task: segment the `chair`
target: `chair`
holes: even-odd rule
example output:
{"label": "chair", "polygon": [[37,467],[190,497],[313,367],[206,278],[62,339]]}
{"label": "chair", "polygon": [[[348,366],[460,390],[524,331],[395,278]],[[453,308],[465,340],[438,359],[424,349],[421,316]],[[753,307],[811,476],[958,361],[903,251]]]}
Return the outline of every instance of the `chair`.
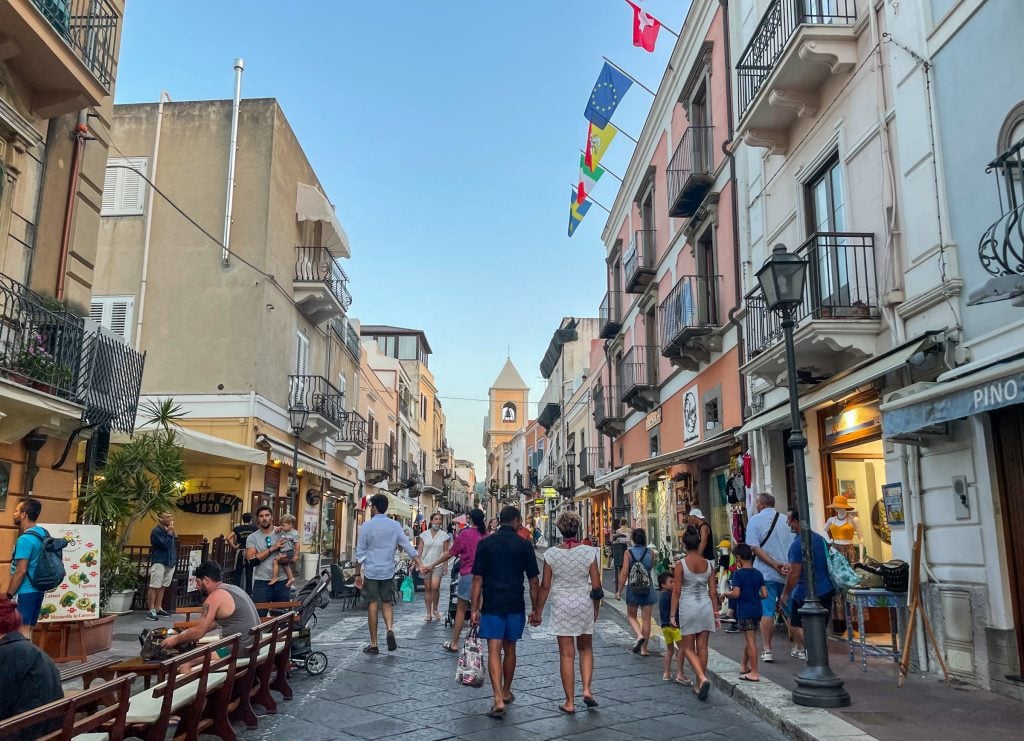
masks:
{"label": "chair", "polygon": [[205,701],[209,676],[209,670],[214,648],[219,644],[213,643],[201,646],[191,651],[161,662],[166,680],[152,688],[133,695],[130,699],[126,719],[129,734],[151,741],[163,741],[167,733],[172,715],[180,718],[175,733],[175,738],[193,739],[197,737],[197,729]]}
{"label": "chair", "polygon": [[229,716],[231,700],[237,675],[237,663],[240,658],[241,635],[237,633],[210,644],[211,656],[208,671],[207,689],[205,706],[202,710],[196,730],[196,737],[205,732],[227,741],[235,741],[236,735],[231,725]]}
{"label": "chair", "polygon": [[[43,741],[58,741],[62,739],[75,739],[79,741],[121,741],[125,736],[126,713],[128,709],[130,692],[135,675],[129,674],[31,710],[0,722],[0,739],[16,739],[31,738]],[[56,729],[40,736],[39,724]]]}

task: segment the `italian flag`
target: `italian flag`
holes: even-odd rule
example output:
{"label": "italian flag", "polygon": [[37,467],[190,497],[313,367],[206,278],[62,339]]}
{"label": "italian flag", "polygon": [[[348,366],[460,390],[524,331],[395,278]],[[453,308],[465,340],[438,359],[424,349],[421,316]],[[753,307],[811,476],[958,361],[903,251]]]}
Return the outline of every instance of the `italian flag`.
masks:
{"label": "italian flag", "polygon": [[587,166],[586,161],[586,156],[581,153],[580,158],[579,175],[577,193],[577,203],[582,204],[585,200],[604,173],[604,169],[599,166],[592,169]]}

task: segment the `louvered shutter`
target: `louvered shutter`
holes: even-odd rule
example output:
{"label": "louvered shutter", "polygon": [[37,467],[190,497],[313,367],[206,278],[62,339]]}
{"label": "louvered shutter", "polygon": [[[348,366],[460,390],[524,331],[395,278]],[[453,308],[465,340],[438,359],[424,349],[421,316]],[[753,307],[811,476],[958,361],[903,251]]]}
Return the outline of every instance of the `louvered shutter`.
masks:
{"label": "louvered shutter", "polygon": [[308,375],[308,371],[309,339],[301,332],[297,332],[296,374],[302,376]]}
{"label": "louvered shutter", "polygon": [[90,318],[128,342],[130,341],[134,304],[134,296],[99,296],[93,298],[90,307]]}
{"label": "louvered shutter", "polygon": [[117,198],[116,192],[118,184],[118,169],[109,165],[106,169],[102,196],[101,211],[102,215],[110,214],[114,212]]}
{"label": "louvered shutter", "polygon": [[110,330],[127,340],[129,328],[128,328],[130,305],[128,301],[111,301],[111,318],[109,326]]}
{"label": "louvered shutter", "polygon": [[103,301],[93,300],[90,306],[90,319],[102,325],[103,323],[104,305]]}
{"label": "louvered shutter", "polygon": [[148,174],[148,157],[136,157],[134,158],[110,158],[106,169],[101,214],[106,216],[127,215],[140,215],[144,212],[145,182],[140,174]]}

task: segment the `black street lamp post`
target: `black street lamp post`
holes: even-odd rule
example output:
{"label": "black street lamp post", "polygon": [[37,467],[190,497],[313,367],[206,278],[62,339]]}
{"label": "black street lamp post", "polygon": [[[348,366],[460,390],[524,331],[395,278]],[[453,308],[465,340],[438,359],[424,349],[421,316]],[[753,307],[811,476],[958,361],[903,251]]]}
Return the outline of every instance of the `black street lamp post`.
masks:
{"label": "black street lamp post", "polygon": [[816,707],[847,707],[851,701],[842,681],[830,668],[827,640],[828,609],[822,605],[817,595],[804,454],[807,444],[803,431],[797,385],[797,367],[793,333],[796,309],[802,302],[808,261],[788,251],[785,245],[777,244],[757,275],[768,310],[779,311],[782,317],[781,326],[784,332],[791,419],[791,429],[788,442],[793,458],[800,523],[801,549],[806,588],[806,599],[799,611],[803,620],[807,660],[806,668],[797,675],[793,698],[795,704]]}
{"label": "black street lamp post", "polygon": [[298,399],[288,410],[290,424],[294,437],[293,456],[289,486],[290,514],[295,515],[298,507],[298,457],[300,436],[307,424],[309,415],[309,411],[302,399]]}

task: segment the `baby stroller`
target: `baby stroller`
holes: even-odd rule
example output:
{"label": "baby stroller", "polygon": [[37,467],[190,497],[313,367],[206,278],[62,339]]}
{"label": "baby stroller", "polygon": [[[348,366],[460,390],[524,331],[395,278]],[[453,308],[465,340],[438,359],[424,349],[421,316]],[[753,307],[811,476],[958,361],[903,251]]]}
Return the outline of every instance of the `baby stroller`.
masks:
{"label": "baby stroller", "polygon": [[453,564],[450,575],[449,597],[448,608],[445,615],[444,627],[449,627],[453,625],[457,614],[458,606],[457,587],[459,579],[459,575],[461,560],[456,558]]}
{"label": "baby stroller", "polygon": [[316,610],[328,606],[330,602],[329,590],[331,581],[330,569],[325,567],[320,572],[316,578],[306,583],[296,595],[295,600],[301,603],[298,609],[298,618],[294,627],[291,648],[290,659],[292,666],[304,668],[310,676],[320,675],[326,670],[328,662],[327,656],[323,652],[311,650],[311,627],[317,624]]}

